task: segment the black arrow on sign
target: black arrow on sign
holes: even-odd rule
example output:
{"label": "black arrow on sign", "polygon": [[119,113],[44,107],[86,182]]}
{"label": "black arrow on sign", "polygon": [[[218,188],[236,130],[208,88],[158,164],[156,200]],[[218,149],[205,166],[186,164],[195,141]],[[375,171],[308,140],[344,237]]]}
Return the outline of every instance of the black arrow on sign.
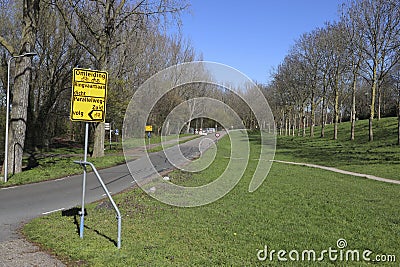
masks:
{"label": "black arrow on sign", "polygon": [[88,114],[88,115],[91,119],[92,120],[102,120],[102,118],[98,119],[95,119],[92,117],[92,113],[95,112],[104,112],[101,110],[91,110]]}

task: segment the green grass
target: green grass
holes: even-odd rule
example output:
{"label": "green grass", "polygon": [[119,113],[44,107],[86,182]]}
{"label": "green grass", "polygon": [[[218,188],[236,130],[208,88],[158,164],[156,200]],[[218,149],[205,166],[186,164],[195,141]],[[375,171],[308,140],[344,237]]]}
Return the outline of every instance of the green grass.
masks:
{"label": "green grass", "polygon": [[[9,175],[7,183],[0,182],[0,187],[18,185],[38,182],[55,179],[82,173],[82,167],[72,161],[77,160],[83,160],[83,156],[79,157],[75,156],[67,157],[53,156],[55,157],[47,157],[41,160],[40,161],[40,165],[30,170],[24,171],[20,173],[13,175]],[[88,158],[88,161],[92,162],[98,169],[102,169],[108,167],[114,166],[125,163],[125,159],[123,155],[109,155],[102,158]]]}
{"label": "green grass", "polygon": [[[88,266],[275,266],[280,265],[275,254],[274,261],[259,262],[256,253],[266,245],[271,250],[314,250],[318,253],[329,248],[336,249],[336,241],[341,238],[346,239],[348,245],[346,249],[362,251],[368,249],[377,254],[395,254],[399,262],[400,232],[400,216],[398,209],[400,194],[399,186],[311,168],[274,163],[267,178],[257,191],[248,194],[248,186],[256,165],[256,161],[250,161],[244,176],[237,186],[226,196],[211,204],[194,208],[181,208],[168,206],[155,200],[139,189],[134,189],[114,197],[123,214],[122,237],[122,248],[117,250],[114,243],[117,234],[115,215],[113,211],[98,208],[96,203],[87,206],[88,213],[84,239],[79,238],[76,222],[73,217],[63,217],[60,212],[36,219],[25,226],[23,231],[32,241],[37,242],[71,264],[84,264]],[[209,168],[200,173],[188,174],[176,171],[170,174],[172,182],[189,186],[205,184],[216,177],[225,168],[230,149],[228,138],[224,138],[219,141],[216,159]],[[289,138],[282,138],[278,142],[282,148],[278,149],[277,157],[289,158],[291,148],[296,153],[301,152],[296,145],[300,139],[292,142]],[[331,262],[325,257],[324,266],[368,266],[366,262]],[[258,135],[253,135],[251,145],[251,158],[256,158],[259,148]],[[321,266],[318,262],[289,262],[284,265],[293,266]],[[307,144],[304,140],[303,147]]]}
{"label": "green grass", "polygon": [[339,136],[338,140],[333,140],[333,125],[327,125],[325,138],[319,138],[320,127],[316,127],[316,137],[282,136],[277,138],[277,153],[275,159],[289,161],[312,163],[352,171],[375,175],[381,177],[400,180],[400,147],[397,143],[397,122],[396,118],[384,118],[379,121],[374,121],[374,142],[368,142],[368,121],[358,121],[356,125],[355,137],[356,141],[350,141],[350,136],[349,131],[350,127],[350,123],[343,123],[339,125]]}

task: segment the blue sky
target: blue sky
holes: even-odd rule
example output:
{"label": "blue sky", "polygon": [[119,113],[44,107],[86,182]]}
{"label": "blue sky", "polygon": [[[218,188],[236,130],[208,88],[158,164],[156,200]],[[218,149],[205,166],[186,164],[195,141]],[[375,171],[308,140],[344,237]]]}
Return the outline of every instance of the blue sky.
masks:
{"label": "blue sky", "polygon": [[338,20],[338,7],[344,0],[260,0],[256,1],[218,0],[191,0],[191,13],[183,15],[183,35],[190,39],[192,44],[198,52],[202,52],[204,60],[213,61],[234,67],[259,83],[267,83],[270,79],[271,70],[279,64],[288,53],[289,49],[302,34],[324,26],[324,22]]}

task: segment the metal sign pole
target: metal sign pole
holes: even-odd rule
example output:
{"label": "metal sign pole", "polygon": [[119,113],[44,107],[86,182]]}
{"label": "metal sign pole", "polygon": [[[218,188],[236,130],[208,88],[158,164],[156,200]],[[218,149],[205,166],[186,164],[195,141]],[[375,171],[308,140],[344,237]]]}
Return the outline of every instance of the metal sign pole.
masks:
{"label": "metal sign pole", "polygon": [[111,124],[110,122],[109,136],[109,140],[110,150],[112,149],[112,133]]}
{"label": "metal sign pole", "polygon": [[[80,164],[83,168],[82,195],[82,204],[80,214],[81,217],[79,230],[80,238],[83,238],[84,234],[85,201],[86,180],[87,174],[87,165],[90,165],[103,188],[106,194],[110,200],[117,214],[118,224],[118,232],[117,247],[120,248],[121,244],[121,221],[122,217],[118,208],[101,178],[94,165],[87,161],[89,132],[89,122],[105,122],[105,117],[107,84],[108,76],[107,72],[96,71],[85,69],[73,68],[73,82],[71,102],[71,110],[70,117],[71,121],[82,121],[86,122],[85,129],[84,160],[82,161],[74,161],[74,163]],[[109,124],[108,129],[110,132],[110,150],[111,148],[111,125]],[[119,135],[117,129],[115,131],[115,135]],[[92,87],[96,89],[88,89]],[[92,103],[98,103],[95,105]]]}
{"label": "metal sign pole", "polygon": [[[86,165],[84,165],[83,168],[83,172],[82,191],[82,203],[81,210],[80,233],[80,238],[83,238],[84,228],[84,221],[85,211],[84,207],[85,201],[85,197],[86,177],[87,172],[86,168]],[[89,132],[89,124],[90,123],[86,122],[85,127],[85,136],[84,155],[84,162],[87,162],[88,142]]]}

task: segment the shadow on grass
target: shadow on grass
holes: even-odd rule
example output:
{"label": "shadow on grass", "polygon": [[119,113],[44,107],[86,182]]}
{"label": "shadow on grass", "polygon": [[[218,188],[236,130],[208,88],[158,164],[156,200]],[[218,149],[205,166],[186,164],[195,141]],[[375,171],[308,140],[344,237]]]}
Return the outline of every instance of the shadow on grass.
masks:
{"label": "shadow on grass", "polygon": [[[332,125],[328,125],[326,129],[324,138],[318,137],[319,129],[315,128],[315,137],[289,136],[277,136],[276,151],[276,159],[310,163],[336,167],[338,166],[355,165],[384,164],[400,164],[400,149],[397,143],[396,129],[398,123],[392,118],[387,118],[375,123],[375,139],[372,143],[368,141],[368,125],[364,122],[359,122],[356,132],[356,141],[349,140],[350,135],[348,128],[350,123],[344,123],[339,126],[339,136],[338,140],[332,140],[333,130]],[[254,131],[249,133],[249,140],[254,144],[261,145],[261,138],[260,133]]]}
{"label": "shadow on grass", "polygon": [[[77,217],[81,215],[81,209],[77,207],[72,208],[67,210],[64,210],[61,212],[62,216],[67,217],[73,217],[74,221],[75,222],[73,222],[76,227],[76,231],[79,236],[80,234],[80,226]],[[117,241],[102,233],[98,230],[93,228],[86,225],[84,225],[84,228],[90,230],[94,232],[98,235],[106,239],[110,242],[112,242],[116,247],[117,245]],[[85,216],[87,216],[87,211],[85,208]]]}
{"label": "shadow on grass", "polygon": [[378,141],[371,143],[356,143],[351,141],[335,140],[331,140],[319,138],[285,137],[279,137],[277,144],[277,151],[279,156],[289,159],[298,160],[330,166],[356,165],[379,164],[397,164],[400,162],[400,158],[398,153],[399,149],[395,146],[389,143],[382,141]]}

